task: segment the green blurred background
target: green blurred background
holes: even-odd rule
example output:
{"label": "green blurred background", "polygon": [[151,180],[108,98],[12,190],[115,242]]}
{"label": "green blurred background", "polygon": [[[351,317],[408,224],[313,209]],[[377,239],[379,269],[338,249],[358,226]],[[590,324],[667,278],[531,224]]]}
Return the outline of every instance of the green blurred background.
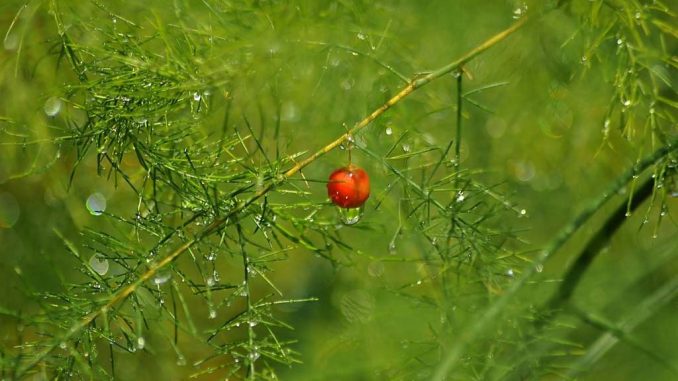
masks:
{"label": "green blurred background", "polygon": [[[404,84],[384,63],[408,78],[446,64],[514,22],[522,10],[540,10],[545,4],[510,1],[333,1],[329,2],[121,1],[102,2],[58,1],[65,28],[76,44],[95,47],[103,43],[100,30],[128,35],[132,42],[154,37],[162,29],[171,37],[188,30],[194,46],[205,50],[177,60],[194,64],[186,82],[203,84],[212,93],[195,126],[207,135],[219,133],[225,108],[233,106],[234,124],[242,128],[241,115],[248,115],[256,131],[267,128],[263,141],[268,152],[316,151],[388,99]],[[516,232],[513,248],[528,259],[547,244],[559,230],[639,158],[657,147],[642,133],[645,120],[640,105],[632,121],[639,132],[630,140],[613,125],[605,140],[604,126],[615,91],[611,85],[617,69],[615,38],[602,40],[594,56],[586,56],[601,30],[586,27],[587,1],[578,2],[540,17],[465,66],[464,91],[491,87],[469,95],[463,106],[462,167],[474,170],[473,178],[500,193],[520,212],[506,211],[491,225]],[[123,183],[97,174],[94,153],[84,158],[68,187],[76,153],[70,141],[53,140],[88,117],[64,89],[79,82],[63,53],[50,2],[6,0],[0,4],[0,23],[4,46],[0,51],[0,286],[0,307],[29,316],[42,309],[33,296],[43,292],[62,292],[67,282],[78,282],[80,275],[58,232],[78,247],[83,228],[117,232],[110,218],[90,214],[85,201],[98,191],[106,199],[108,212],[131,218],[137,201]],[[416,263],[391,259],[418,255],[416,228],[406,229],[394,247],[388,248],[398,226],[399,192],[384,193],[392,179],[380,164],[356,150],[352,159],[371,173],[373,194],[360,224],[342,229],[342,238],[354,247],[349,265],[335,268],[326,260],[297,248],[269,274],[287,298],[318,297],[319,301],[274,311],[295,330],[280,330],[281,337],[295,340],[302,364],[277,369],[281,379],[310,380],[430,379],[432,365],[418,363],[418,356],[435,350],[437,311],[420,296],[433,292],[426,283],[416,288],[423,271]],[[657,225],[659,203],[630,217],[586,275],[575,295],[575,305],[614,321],[629,314],[678,270],[678,199],[668,197],[662,223]],[[432,144],[444,146],[455,134],[455,81],[451,74],[415,92],[359,135],[361,143],[380,152],[402,138],[398,148],[414,150]],[[586,380],[671,380],[678,365],[676,298],[631,331],[636,342],[669,362],[668,366],[624,342],[617,345],[579,379]],[[118,379],[184,379],[195,372],[191,365],[206,349],[188,339],[183,343],[188,365],[177,364],[175,353],[160,334],[150,334],[147,352],[116,353]],[[629,194],[617,195],[525,288],[516,303],[538,306],[554,290],[567,265],[607,214]],[[572,318],[565,320],[553,337],[575,343],[582,352],[603,332]],[[346,152],[337,149],[304,170],[306,178],[323,180],[331,170],[346,163]],[[0,315],[0,338],[7,354],[22,340],[18,319]],[[544,364],[565,374],[579,354],[550,355]],[[460,300],[460,321],[472,321],[479,309],[472,296]],[[311,181],[306,198],[291,201],[325,202],[324,184]],[[158,40],[142,46],[161,61],[174,59]],[[210,326],[204,301],[193,297],[191,304],[201,325]],[[276,141],[269,131],[280,112],[280,136]],[[519,335],[499,344],[520,347]],[[674,66],[665,69],[672,82],[678,80]],[[101,50],[126,48],[122,36],[119,45],[102,46]],[[505,351],[494,366],[509,366]],[[675,40],[667,40],[663,48],[676,51]],[[561,379],[555,370],[545,379]],[[526,323],[516,316],[517,331]],[[140,27],[132,28],[121,20],[130,20]],[[223,376],[203,375],[201,379],[219,379]]]}

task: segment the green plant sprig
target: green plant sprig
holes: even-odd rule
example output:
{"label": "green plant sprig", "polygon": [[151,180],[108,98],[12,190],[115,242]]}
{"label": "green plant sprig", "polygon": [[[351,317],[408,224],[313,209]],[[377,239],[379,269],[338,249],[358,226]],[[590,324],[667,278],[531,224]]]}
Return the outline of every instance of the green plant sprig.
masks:
{"label": "green plant sprig", "polygon": [[562,229],[545,249],[538,255],[532,266],[528,267],[521,277],[514,282],[511,286],[502,296],[492,303],[468,329],[464,331],[447,351],[436,369],[433,380],[438,381],[444,380],[449,371],[456,363],[466,348],[496,317],[511,300],[516,296],[518,292],[538,271],[567,241],[609,200],[638,176],[650,167],[669,156],[678,149],[678,137],[673,140],[636,164],[621,175],[616,180],[603,195],[582,211],[567,225]]}
{"label": "green plant sprig", "polygon": [[[38,364],[61,343],[70,339],[100,316],[106,316],[113,306],[129,297],[141,286],[152,278],[160,270],[168,266],[197,243],[214,233],[221,230],[225,225],[236,220],[239,213],[257,201],[269,192],[327,153],[344,143],[357,132],[367,126],[410,94],[429,83],[461,68],[471,60],[510,36],[525,25],[529,18],[525,16],[506,29],[489,38],[454,61],[438,69],[423,75],[416,76],[403,88],[395,95],[339,137],[273,179],[246,200],[236,204],[224,215],[216,219],[210,224],[191,238],[179,246],[163,258],[151,263],[148,269],[133,282],[112,295],[106,303],[84,316],[71,326],[68,330],[52,343],[30,358],[28,362],[18,369],[16,376],[20,377]],[[65,40],[64,44],[70,58],[76,60],[73,64],[77,68],[80,64],[70,47],[70,40]],[[66,33],[60,30],[61,38],[66,38]]]}

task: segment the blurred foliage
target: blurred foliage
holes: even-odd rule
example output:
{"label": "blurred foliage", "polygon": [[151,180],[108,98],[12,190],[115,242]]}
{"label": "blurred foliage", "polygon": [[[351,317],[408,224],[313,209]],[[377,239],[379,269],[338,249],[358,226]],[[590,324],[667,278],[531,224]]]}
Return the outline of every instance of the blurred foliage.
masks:
{"label": "blurred foliage", "polygon": [[[672,2],[631,0],[511,1],[247,1],[11,0],[0,3],[3,49],[0,56],[0,192],[0,280],[0,379],[188,379],[422,379],[477,380],[503,379],[670,380],[678,378],[675,326],[678,260],[676,118],[678,77],[676,7]],[[418,89],[341,145],[290,177],[285,172],[347,131],[410,83],[446,65],[526,16],[530,21],[466,64]],[[346,164],[348,147],[352,161],[369,171],[373,190],[359,223],[347,226],[327,199],[325,185],[330,171]],[[621,227],[610,231],[571,297],[553,311],[544,310],[587,244],[621,207],[629,214]],[[567,225],[573,229],[561,250],[543,255]],[[651,186],[649,201],[636,206],[633,200],[645,183]],[[575,219],[583,209],[592,211],[592,219]],[[443,372],[446,359],[455,360],[451,369]],[[657,160],[643,161],[655,151]]]}

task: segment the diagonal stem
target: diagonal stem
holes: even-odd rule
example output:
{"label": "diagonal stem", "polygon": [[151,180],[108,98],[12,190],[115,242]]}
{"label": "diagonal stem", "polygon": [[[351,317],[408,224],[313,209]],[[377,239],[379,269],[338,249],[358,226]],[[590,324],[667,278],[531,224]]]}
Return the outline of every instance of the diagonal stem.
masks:
{"label": "diagonal stem", "polygon": [[620,189],[627,185],[633,178],[678,149],[678,138],[674,138],[665,145],[632,167],[623,174],[610,186],[609,190],[576,216],[570,223],[564,227],[534,261],[533,266],[528,267],[521,278],[517,279],[506,292],[491,304],[487,308],[456,340],[445,353],[442,360],[438,365],[432,380],[441,381],[445,379],[447,375],[465,350],[467,346],[491,324],[508,303],[516,296],[518,292],[547,260],[551,258],[574,234],[583,225],[614,195],[618,193]]}
{"label": "diagonal stem", "polygon": [[70,329],[36,355],[17,372],[19,377],[38,364],[62,342],[68,340],[92,322],[99,316],[105,314],[116,304],[124,300],[133,293],[145,282],[152,278],[158,271],[171,263],[198,242],[222,228],[242,211],[266,194],[299,172],[305,167],[343,143],[351,136],[368,125],[396,104],[416,90],[437,79],[458,69],[471,60],[508,37],[525,25],[529,17],[523,17],[508,28],[489,38],[454,61],[425,75],[414,78],[394,96],[363,119],[342,135],[295,165],[262,188],[248,199],[238,204],[225,215],[215,220],[192,238],[178,247],[165,257],[151,264],[146,272],[140,275],[136,281],[113,294],[107,303],[91,312],[73,324]]}

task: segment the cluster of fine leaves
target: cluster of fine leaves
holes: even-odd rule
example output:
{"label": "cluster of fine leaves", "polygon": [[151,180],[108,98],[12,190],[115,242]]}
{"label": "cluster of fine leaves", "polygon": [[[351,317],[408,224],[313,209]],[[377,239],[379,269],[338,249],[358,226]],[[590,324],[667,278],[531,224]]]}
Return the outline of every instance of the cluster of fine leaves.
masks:
{"label": "cluster of fine leaves", "polygon": [[[564,287],[559,280],[537,278],[550,251],[529,251],[518,227],[530,214],[505,195],[506,186],[485,183],[485,172],[469,167],[464,137],[494,110],[477,99],[509,84],[504,81],[487,81],[463,66],[438,79],[440,88],[416,96],[411,104],[398,104],[333,150],[323,149],[404,87],[425,75],[410,46],[401,46],[389,23],[368,33],[359,29],[369,8],[396,17],[389,5],[364,2],[292,5],[271,1],[172,1],[150,10],[130,1],[74,3],[54,0],[33,2],[19,9],[9,31],[31,23],[44,24],[54,71],[64,78],[57,96],[48,98],[43,111],[50,117],[49,142],[57,152],[45,167],[64,161],[69,165],[64,182],[76,189],[80,179],[96,178],[112,188],[109,206],[87,202],[99,225],[79,227],[76,235],[53,229],[62,244],[57,251],[64,264],[56,290],[30,292],[30,312],[0,307],[0,316],[19,327],[0,349],[0,378],[71,379],[130,379],[147,372],[164,379],[279,379],[312,357],[304,348],[314,338],[298,334],[315,314],[335,313],[348,327],[315,327],[342,332],[313,358],[332,358],[339,363],[326,366],[317,379],[493,379],[569,378],[589,370],[617,341],[624,341],[670,370],[672,363],[639,343],[629,332],[676,296],[675,279],[667,281],[619,322],[610,322],[568,300],[541,305],[542,295],[531,286]],[[676,128],[674,10],[660,1],[581,1],[518,4],[503,23],[521,26],[527,13],[540,22],[552,12],[579,25],[561,44],[583,46],[581,60],[572,75],[589,75],[598,62],[614,57],[613,71],[604,73],[613,91],[600,136],[611,146],[621,137],[636,149],[639,175],[649,164],[640,159],[657,150],[651,196],[658,208],[657,229],[668,208],[667,200],[678,188],[675,153]],[[324,197],[328,172],[351,159],[371,173],[373,192],[356,225]],[[0,118],[13,147],[42,144],[22,124]],[[321,33],[338,20],[357,30],[358,43],[344,44]],[[326,281],[345,277],[356,286],[345,290],[324,289]],[[636,208],[633,198],[638,173],[630,181],[627,213]],[[590,325],[603,332],[596,340],[580,339]],[[654,267],[637,285],[662,272]],[[354,362],[362,350],[371,361]],[[302,31],[290,28],[300,22]]]}

